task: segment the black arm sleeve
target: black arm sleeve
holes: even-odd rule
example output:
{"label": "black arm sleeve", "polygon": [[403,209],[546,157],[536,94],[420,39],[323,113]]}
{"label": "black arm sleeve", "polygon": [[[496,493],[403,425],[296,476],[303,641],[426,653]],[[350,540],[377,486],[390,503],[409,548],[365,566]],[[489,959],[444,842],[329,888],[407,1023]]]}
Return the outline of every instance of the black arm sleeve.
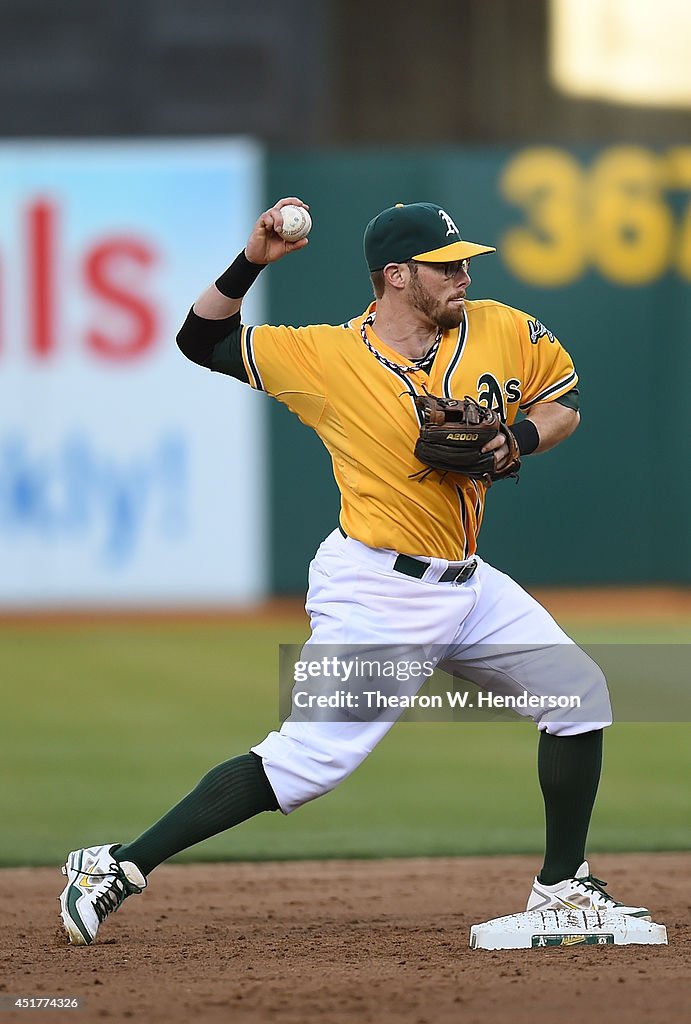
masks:
{"label": "black arm sleeve", "polygon": [[249,383],[241,353],[241,342],[242,326],[239,312],[228,318],[217,320],[211,320],[198,317],[191,308],[187,317],[176,338],[178,347],[187,358],[201,366],[233,376],[245,383]]}
{"label": "black arm sleeve", "polygon": [[569,391],[555,400],[557,404],[560,404],[575,411],[579,411],[580,405],[579,388],[574,388]]}

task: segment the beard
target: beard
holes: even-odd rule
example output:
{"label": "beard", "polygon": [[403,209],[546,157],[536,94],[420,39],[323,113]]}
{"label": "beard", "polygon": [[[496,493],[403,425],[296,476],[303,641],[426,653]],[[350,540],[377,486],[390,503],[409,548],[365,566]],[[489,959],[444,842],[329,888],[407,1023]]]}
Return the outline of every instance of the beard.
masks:
{"label": "beard", "polygon": [[413,308],[428,318],[432,323],[443,331],[453,330],[459,327],[464,318],[464,310],[460,308],[449,308],[446,303],[432,295],[421,283],[416,274],[411,276],[410,289],[410,303]]}

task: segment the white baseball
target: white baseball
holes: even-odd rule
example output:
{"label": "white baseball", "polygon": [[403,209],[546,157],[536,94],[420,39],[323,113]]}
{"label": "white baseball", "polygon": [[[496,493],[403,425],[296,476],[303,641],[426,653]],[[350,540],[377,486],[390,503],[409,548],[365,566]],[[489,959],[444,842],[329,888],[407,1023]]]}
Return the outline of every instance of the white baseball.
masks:
{"label": "white baseball", "polygon": [[278,232],[284,240],[294,242],[306,237],[309,233],[312,227],[312,221],[309,212],[304,208],[293,205],[287,205],[281,209],[283,221],[283,228]]}

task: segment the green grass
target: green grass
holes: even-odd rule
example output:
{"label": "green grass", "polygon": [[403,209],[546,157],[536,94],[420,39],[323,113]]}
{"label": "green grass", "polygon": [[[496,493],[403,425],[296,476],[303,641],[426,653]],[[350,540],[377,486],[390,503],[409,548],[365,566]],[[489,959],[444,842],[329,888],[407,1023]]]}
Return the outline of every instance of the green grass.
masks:
{"label": "green grass", "polygon": [[[245,750],[278,724],[277,678],[278,644],[300,642],[305,633],[298,625],[171,625],[0,629],[0,677],[2,681],[2,724],[0,728],[0,864],[57,863],[70,848],[133,837],[193,786],[209,766]],[[263,815],[180,856],[187,860],[394,856],[539,852],[542,844],[542,809],[535,773],[535,730],[530,724],[399,723],[359,770],[336,791],[289,816]],[[607,732],[605,771],[591,833],[592,850],[650,850],[687,848],[689,843],[688,779],[691,775],[689,725],[624,724]],[[575,632],[581,642],[688,642],[688,631],[657,628],[644,636],[639,629],[609,633],[597,627]]]}

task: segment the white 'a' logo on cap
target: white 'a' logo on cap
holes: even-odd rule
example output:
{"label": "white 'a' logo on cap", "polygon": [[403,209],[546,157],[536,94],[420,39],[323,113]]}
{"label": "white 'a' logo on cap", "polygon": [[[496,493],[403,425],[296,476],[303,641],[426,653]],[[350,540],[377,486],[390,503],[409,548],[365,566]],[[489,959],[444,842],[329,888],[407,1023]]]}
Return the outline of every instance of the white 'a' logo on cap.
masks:
{"label": "white 'a' logo on cap", "polygon": [[460,232],[452,218],[443,209],[439,209],[438,213],[447,226],[446,236],[455,234],[460,236]]}

